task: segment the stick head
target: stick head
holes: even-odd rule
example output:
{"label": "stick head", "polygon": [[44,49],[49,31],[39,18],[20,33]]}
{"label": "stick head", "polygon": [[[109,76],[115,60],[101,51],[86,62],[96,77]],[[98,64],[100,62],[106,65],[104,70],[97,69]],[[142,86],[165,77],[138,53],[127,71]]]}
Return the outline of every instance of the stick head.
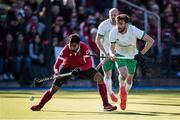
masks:
{"label": "stick head", "polygon": [[41,79],[37,78],[34,78],[33,83],[33,87],[41,87],[43,83],[39,81]]}

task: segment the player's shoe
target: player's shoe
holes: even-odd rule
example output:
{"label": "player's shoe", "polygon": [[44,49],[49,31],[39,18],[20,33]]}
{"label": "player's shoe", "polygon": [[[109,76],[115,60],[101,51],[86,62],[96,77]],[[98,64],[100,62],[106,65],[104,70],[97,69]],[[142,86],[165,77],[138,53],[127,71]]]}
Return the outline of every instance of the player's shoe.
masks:
{"label": "player's shoe", "polygon": [[127,96],[127,92],[125,86],[122,86],[120,89],[120,98],[121,100],[120,107],[123,111],[124,110],[126,109]]}
{"label": "player's shoe", "polygon": [[113,106],[109,104],[110,105],[104,106],[104,111],[114,111],[118,108],[115,106]]}
{"label": "player's shoe", "polygon": [[41,107],[38,105],[33,105],[30,109],[33,111],[40,111],[42,107]]}
{"label": "player's shoe", "polygon": [[118,102],[118,98],[113,94],[111,94],[110,97],[113,102]]}

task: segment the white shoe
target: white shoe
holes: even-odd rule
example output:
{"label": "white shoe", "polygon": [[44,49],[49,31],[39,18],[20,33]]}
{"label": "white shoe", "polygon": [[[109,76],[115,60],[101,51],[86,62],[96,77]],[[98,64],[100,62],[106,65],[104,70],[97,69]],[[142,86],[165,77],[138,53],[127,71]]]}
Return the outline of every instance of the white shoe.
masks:
{"label": "white shoe", "polygon": [[4,80],[8,80],[9,78],[6,73],[5,75],[4,73],[3,78]]}
{"label": "white shoe", "polygon": [[12,81],[14,78],[15,77],[11,74],[10,73],[9,77]]}

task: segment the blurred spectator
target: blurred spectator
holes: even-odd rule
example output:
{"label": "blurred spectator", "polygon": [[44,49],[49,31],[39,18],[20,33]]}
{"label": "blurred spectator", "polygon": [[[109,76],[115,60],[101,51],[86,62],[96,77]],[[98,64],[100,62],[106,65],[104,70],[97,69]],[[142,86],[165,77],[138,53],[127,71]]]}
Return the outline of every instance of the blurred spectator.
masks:
{"label": "blurred spectator", "polygon": [[105,17],[104,17],[102,13],[101,15],[101,13],[97,11],[94,16],[96,20],[96,26],[95,24],[96,28],[97,28],[102,21],[104,21]]}
{"label": "blurred spectator", "polygon": [[63,40],[64,39],[63,36],[62,31],[60,27],[61,26],[56,25],[54,26],[53,26],[52,30],[52,34],[53,36],[57,36],[59,38],[57,39]]}
{"label": "blurred spectator", "polygon": [[54,60],[54,63],[57,58],[64,45],[64,42],[61,41],[61,43],[58,39],[58,37],[54,36],[53,35],[52,42],[54,54],[53,56]]}
{"label": "blurred spectator", "polygon": [[47,75],[42,73],[44,73],[44,68],[43,66],[45,65],[44,50],[44,46],[41,42],[40,36],[39,35],[35,35],[33,42],[31,43],[29,48],[31,61],[32,61],[32,70],[34,77],[41,76]]}
{"label": "blurred spectator", "polygon": [[19,10],[20,8],[22,11],[25,4],[25,0],[17,0],[17,6]]}
{"label": "blurred spectator", "polygon": [[29,5],[31,8],[34,15],[38,15],[37,14],[39,11],[40,6],[37,0],[28,0],[27,2],[26,0],[26,5]]}
{"label": "blurred spectator", "polygon": [[80,22],[80,34],[83,38],[83,41],[86,43],[88,43],[89,39],[91,35],[90,32],[90,28],[91,30],[90,26],[96,23],[96,21],[93,16],[87,16],[85,20],[85,22],[84,20],[81,24]]}
{"label": "blurred spectator", "polygon": [[24,8],[25,16],[25,20],[28,21],[30,20],[33,13],[31,7],[29,5],[25,5]]}
{"label": "blurred spectator", "polygon": [[79,24],[85,20],[86,18],[85,10],[83,9],[86,9],[82,6],[79,6],[77,15],[78,19],[78,24]]}
{"label": "blurred spectator", "polygon": [[64,23],[64,20],[62,16],[58,16],[55,21],[53,25],[57,25],[61,27],[63,27]]}
{"label": "blurred spectator", "polygon": [[42,65],[44,64],[44,56],[43,51],[44,53],[44,48],[42,44],[41,45],[41,40],[39,35],[36,35],[33,42],[30,44],[30,50],[29,48],[30,52],[30,56],[32,60],[32,62],[33,64]]}
{"label": "blurred spectator", "polygon": [[13,4],[12,9],[8,10],[7,19],[8,31],[12,33],[10,34],[14,35],[12,36],[15,37],[18,30],[18,26],[17,15],[17,7],[18,6],[14,5]]}
{"label": "blurred spectator", "polygon": [[24,17],[26,16],[22,14],[24,13],[18,12],[17,15],[18,26],[17,24],[18,31],[16,32],[23,32],[25,35],[26,29],[27,22],[26,22]]}
{"label": "blurred spectator", "polygon": [[64,16],[63,16],[66,22],[69,23],[70,21],[71,16],[74,15],[76,16],[77,12],[76,14],[76,5],[75,0],[65,0],[64,3],[65,8],[64,12]]}
{"label": "blurred spectator", "polygon": [[[29,56],[29,43],[24,41],[24,35],[22,33],[18,33],[17,35],[16,50],[16,65],[15,63],[16,67],[16,78],[19,82],[22,87],[26,87],[28,86],[30,82],[28,82],[28,77],[30,77],[31,73],[32,75],[31,70],[31,60]],[[26,74],[27,76],[23,76]],[[27,75],[28,72],[29,75]]]}
{"label": "blurred spectator", "polygon": [[52,13],[52,20],[53,24],[54,22],[59,15],[60,17],[60,9],[58,5],[52,5],[51,11]]}
{"label": "blurred spectator", "polygon": [[70,21],[71,22],[69,22],[72,27],[73,28],[77,27],[78,23],[77,17],[76,14],[72,14]]}
{"label": "blurred spectator", "polygon": [[26,42],[32,42],[34,38],[38,33],[37,29],[35,25],[32,25],[29,32],[26,32],[25,39]]}
{"label": "blurred spectator", "polygon": [[44,31],[45,27],[44,23],[40,22],[39,21],[37,16],[32,16],[31,19],[26,27],[26,32],[28,32],[32,29],[35,29],[36,28],[39,35],[43,35],[42,34]]}
{"label": "blurred spectator", "polygon": [[55,4],[59,6],[60,11],[60,15],[64,17],[65,17],[65,7],[64,0],[54,0],[52,3],[52,5],[56,5]]}
{"label": "blurred spectator", "polygon": [[169,77],[170,73],[170,68],[171,70],[170,65],[170,59],[171,61],[170,56],[172,45],[172,36],[170,32],[171,31],[165,31],[163,35],[162,42],[162,50],[163,48],[162,53],[162,58],[166,58],[167,59],[162,59],[162,66],[161,64],[162,68],[162,76],[165,77],[163,76],[168,77]]}
{"label": "blurred spectator", "polygon": [[3,79],[6,80],[10,80],[14,79],[15,71],[15,59],[16,61],[15,57],[16,51],[15,44],[13,42],[13,37],[11,33],[7,33],[5,39],[5,40],[1,48],[1,55],[2,57],[1,62],[4,63],[3,68],[0,69],[3,69]]}
{"label": "blurred spectator", "polygon": [[150,9],[151,9],[151,11],[157,14],[158,16],[159,14],[159,10],[160,12],[159,7],[157,4],[153,4],[155,5],[152,5]]}

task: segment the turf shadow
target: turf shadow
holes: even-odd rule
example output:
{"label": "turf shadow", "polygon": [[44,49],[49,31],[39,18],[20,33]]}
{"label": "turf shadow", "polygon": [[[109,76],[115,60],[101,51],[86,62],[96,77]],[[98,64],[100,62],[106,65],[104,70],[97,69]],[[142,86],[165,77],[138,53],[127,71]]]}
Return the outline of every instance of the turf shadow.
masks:
{"label": "turf shadow", "polygon": [[95,114],[102,115],[106,114],[110,114],[125,115],[132,115],[130,116],[134,115],[147,116],[156,116],[156,114],[155,113],[151,113],[137,112],[133,112],[125,111],[121,112],[119,111],[105,112],[96,112],[82,111],[65,111],[51,110],[42,110],[42,112],[52,112],[67,113],[69,115],[80,115]]}
{"label": "turf shadow", "polygon": [[180,116],[180,113],[174,113],[162,112],[158,112],[144,111],[134,111],[137,112],[146,113],[151,114],[155,114],[156,116],[163,115],[169,115],[176,116],[174,115]]}
{"label": "turf shadow", "polygon": [[180,104],[173,104],[175,103],[171,104],[162,103],[164,104],[158,103],[141,103],[133,102],[129,102],[129,104],[141,104],[150,105],[154,105],[167,106],[180,106]]}

